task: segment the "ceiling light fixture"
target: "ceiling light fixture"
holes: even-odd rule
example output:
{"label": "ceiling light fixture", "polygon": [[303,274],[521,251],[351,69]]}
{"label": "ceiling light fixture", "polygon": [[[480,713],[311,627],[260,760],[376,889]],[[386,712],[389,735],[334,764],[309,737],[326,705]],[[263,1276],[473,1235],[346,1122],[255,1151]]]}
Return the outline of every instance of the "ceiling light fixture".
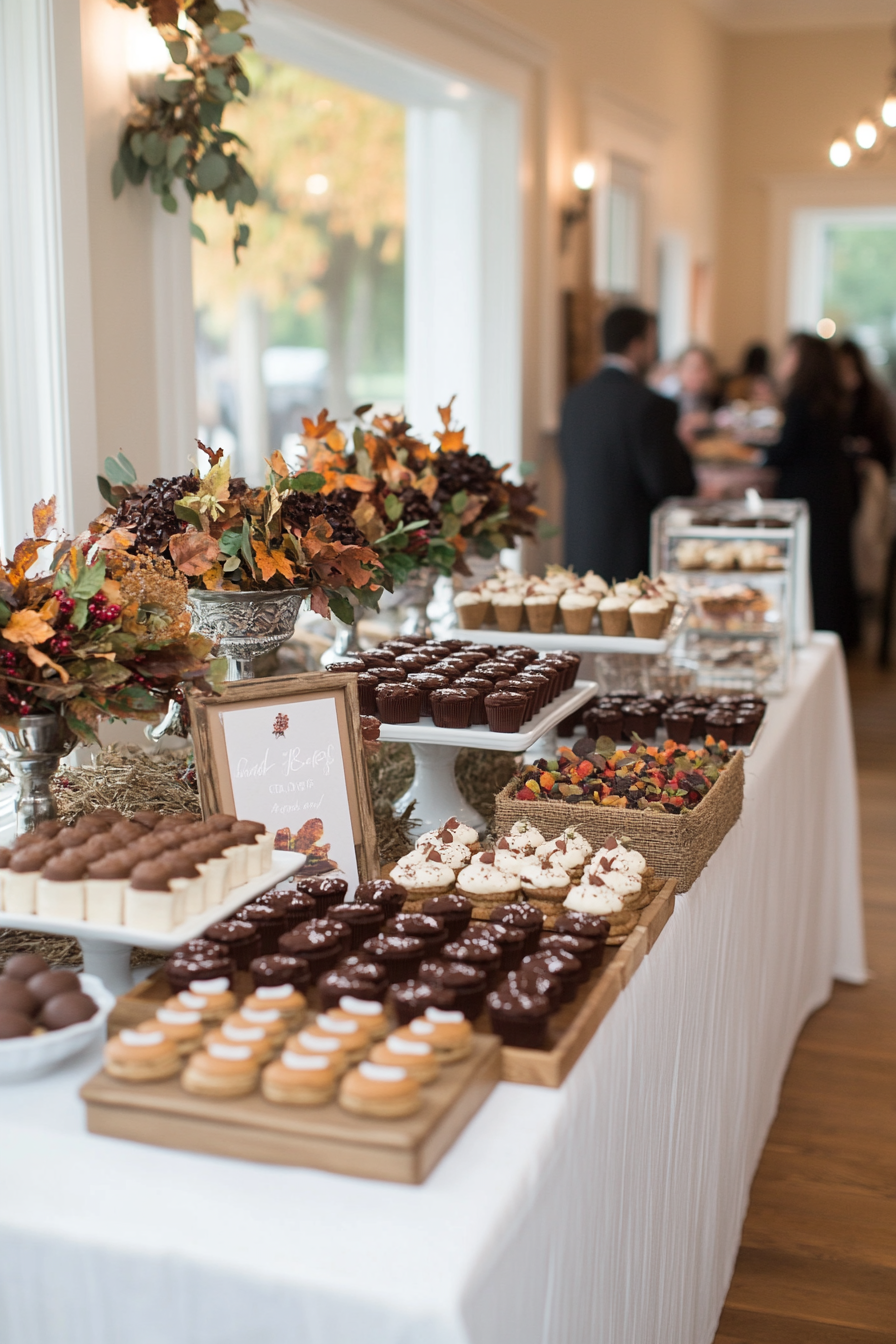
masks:
{"label": "ceiling light fixture", "polygon": [[[852,146],[847,136],[839,132],[830,145],[828,155],[831,163],[838,168],[845,168],[854,158],[858,162],[872,154],[881,154],[892,137],[889,133],[896,128],[896,66],[891,72],[889,89],[881,105],[878,117],[866,112],[861,115],[854,129],[854,144],[858,152],[854,155]],[[896,45],[896,26],[892,35]]]}

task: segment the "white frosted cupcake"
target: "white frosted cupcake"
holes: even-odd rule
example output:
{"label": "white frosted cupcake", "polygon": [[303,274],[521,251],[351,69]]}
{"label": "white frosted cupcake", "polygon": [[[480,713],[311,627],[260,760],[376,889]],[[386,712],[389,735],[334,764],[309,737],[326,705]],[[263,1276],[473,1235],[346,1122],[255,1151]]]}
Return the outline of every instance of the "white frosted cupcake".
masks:
{"label": "white frosted cupcake", "polygon": [[410,897],[415,900],[446,894],[453,889],[455,881],[454,869],[436,859],[430,859],[420,851],[415,851],[396,864],[390,875],[391,880],[404,887]]}
{"label": "white frosted cupcake", "polygon": [[490,603],[489,596],[476,590],[468,590],[455,593],[453,599],[460,627],[466,629],[478,629],[484,624]]}
{"label": "white frosted cupcake", "polygon": [[580,585],[584,590],[595,594],[599,599],[607,595],[609,591],[609,587],[605,580],[600,576],[589,570],[580,580]]}
{"label": "white frosted cupcake", "polygon": [[511,826],[507,838],[513,841],[515,847],[521,852],[534,855],[538,847],[545,843],[545,837],[527,820],[523,819],[516,822]]}
{"label": "white frosted cupcake", "polygon": [[558,605],[558,597],[555,591],[530,593],[524,600],[524,605],[530,628],[534,633],[550,633],[553,628]]}
{"label": "white frosted cupcake", "polygon": [[468,864],[472,857],[470,849],[465,845],[454,839],[451,832],[443,831],[435,834],[434,838],[426,839],[422,837],[418,840],[415,847],[416,851],[421,854],[426,853],[431,858],[437,855],[438,861],[450,867],[456,873]]}
{"label": "white frosted cupcake", "polygon": [[520,880],[517,875],[504,871],[487,855],[481,855],[479,861],[472,863],[457,876],[456,890],[471,899],[475,906],[502,904],[515,899],[520,890]]}
{"label": "white frosted cupcake", "polygon": [[572,879],[579,879],[584,871],[585,861],[585,856],[582,850],[574,844],[569,844],[561,837],[539,846],[536,852],[536,858],[556,861]]}
{"label": "white frosted cupcake", "polygon": [[605,917],[610,925],[610,936],[608,941],[621,941],[638,923],[638,911],[628,908],[620,892],[612,888],[602,875],[588,873],[582,884],[573,888],[564,901],[564,908],[583,913]]}
{"label": "white frosted cupcake", "polygon": [[668,605],[663,597],[641,597],[632,604],[629,610],[629,615],[635,636],[639,638],[659,639],[667,621]]}
{"label": "white frosted cupcake", "polygon": [[492,593],[491,600],[495,615],[496,622],[500,630],[507,632],[514,632],[518,631],[522,622],[523,604],[522,590],[516,589],[511,591],[506,590]]}
{"label": "white frosted cupcake", "polygon": [[566,843],[567,851],[577,851],[581,853],[583,865],[588,863],[594,853],[593,847],[586,837],[580,834],[574,826],[569,826],[555,839],[561,839]]}
{"label": "white frosted cupcake", "polygon": [[[525,850],[517,849],[511,842],[509,837],[503,837],[497,841],[489,859],[493,854],[493,862],[501,871],[518,875],[522,867],[530,856]],[[480,855],[476,858],[482,860],[488,856]]]}
{"label": "white frosted cupcake", "polygon": [[597,607],[603,633],[608,636],[619,637],[627,634],[629,623],[629,608],[632,601],[626,596],[612,594],[602,598]]}
{"label": "white frosted cupcake", "polygon": [[571,879],[562,866],[548,858],[542,859],[529,858],[519,873],[523,898],[529,900],[546,900],[560,902],[568,895],[571,887]]}
{"label": "white frosted cupcake", "polygon": [[436,830],[430,831],[421,836],[418,842],[418,848],[422,840],[433,840],[444,832],[449,832],[454,840],[466,846],[474,853],[480,848],[479,834],[473,827],[460,821],[455,817],[451,817],[440,827]]}
{"label": "white frosted cupcake", "polygon": [[582,588],[565,590],[561,595],[558,603],[566,634],[587,634],[590,630],[598,604],[598,595]]}
{"label": "white frosted cupcake", "polygon": [[602,861],[606,860],[612,868],[618,871],[625,871],[641,877],[648,866],[646,858],[638,851],[633,849],[628,849],[615,837],[609,837],[599,851],[594,854],[593,861],[589,866],[599,871]]}

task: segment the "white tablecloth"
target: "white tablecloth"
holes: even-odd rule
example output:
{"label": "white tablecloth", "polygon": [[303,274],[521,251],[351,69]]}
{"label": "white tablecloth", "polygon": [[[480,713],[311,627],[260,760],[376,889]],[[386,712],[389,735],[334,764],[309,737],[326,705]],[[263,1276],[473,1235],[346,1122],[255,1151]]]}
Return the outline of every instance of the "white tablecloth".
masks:
{"label": "white tablecloth", "polygon": [[709,1344],[730,1280],[750,1187],[794,1040],[806,1016],[829,996],[832,975],[857,982],[866,977],[860,915],[850,715],[842,656],[833,637],[821,636],[798,657],[791,693],[771,706],[758,752],[748,763],[744,814],[691,892],[679,897],[674,918],[560,1090],[501,1084],[424,1186],[414,1188],[171,1152],[87,1135],[76,1089],[97,1063],[84,1058],[46,1080],[0,1090],[0,1339],[5,1344],[471,1344]]}

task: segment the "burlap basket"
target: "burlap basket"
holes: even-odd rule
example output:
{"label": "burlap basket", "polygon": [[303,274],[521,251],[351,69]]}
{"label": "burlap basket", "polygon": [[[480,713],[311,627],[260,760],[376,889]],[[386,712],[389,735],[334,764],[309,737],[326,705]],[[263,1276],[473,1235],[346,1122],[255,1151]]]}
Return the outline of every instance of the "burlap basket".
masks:
{"label": "burlap basket", "polygon": [[518,800],[515,796],[520,787],[519,779],[512,780],[496,798],[495,835],[507,835],[515,821],[527,819],[549,840],[569,826],[575,826],[596,848],[610,835],[626,835],[646,858],[660,878],[676,878],[678,892],[688,891],[741,813],[744,788],[744,755],[738,752],[715,784],[695,808],[679,816],[647,810],[624,809],[536,800],[530,803]]}

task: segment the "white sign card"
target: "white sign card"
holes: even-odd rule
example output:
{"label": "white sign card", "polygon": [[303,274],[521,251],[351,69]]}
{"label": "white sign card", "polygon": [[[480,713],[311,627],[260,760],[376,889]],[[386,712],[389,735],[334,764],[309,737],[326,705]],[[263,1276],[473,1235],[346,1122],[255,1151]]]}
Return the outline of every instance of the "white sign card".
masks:
{"label": "white sign card", "polygon": [[236,816],[264,823],[267,829],[276,833],[275,848],[305,853],[308,857],[302,873],[309,876],[340,872],[354,889],[359,880],[335,700],[327,698],[219,711],[224,733]]}

